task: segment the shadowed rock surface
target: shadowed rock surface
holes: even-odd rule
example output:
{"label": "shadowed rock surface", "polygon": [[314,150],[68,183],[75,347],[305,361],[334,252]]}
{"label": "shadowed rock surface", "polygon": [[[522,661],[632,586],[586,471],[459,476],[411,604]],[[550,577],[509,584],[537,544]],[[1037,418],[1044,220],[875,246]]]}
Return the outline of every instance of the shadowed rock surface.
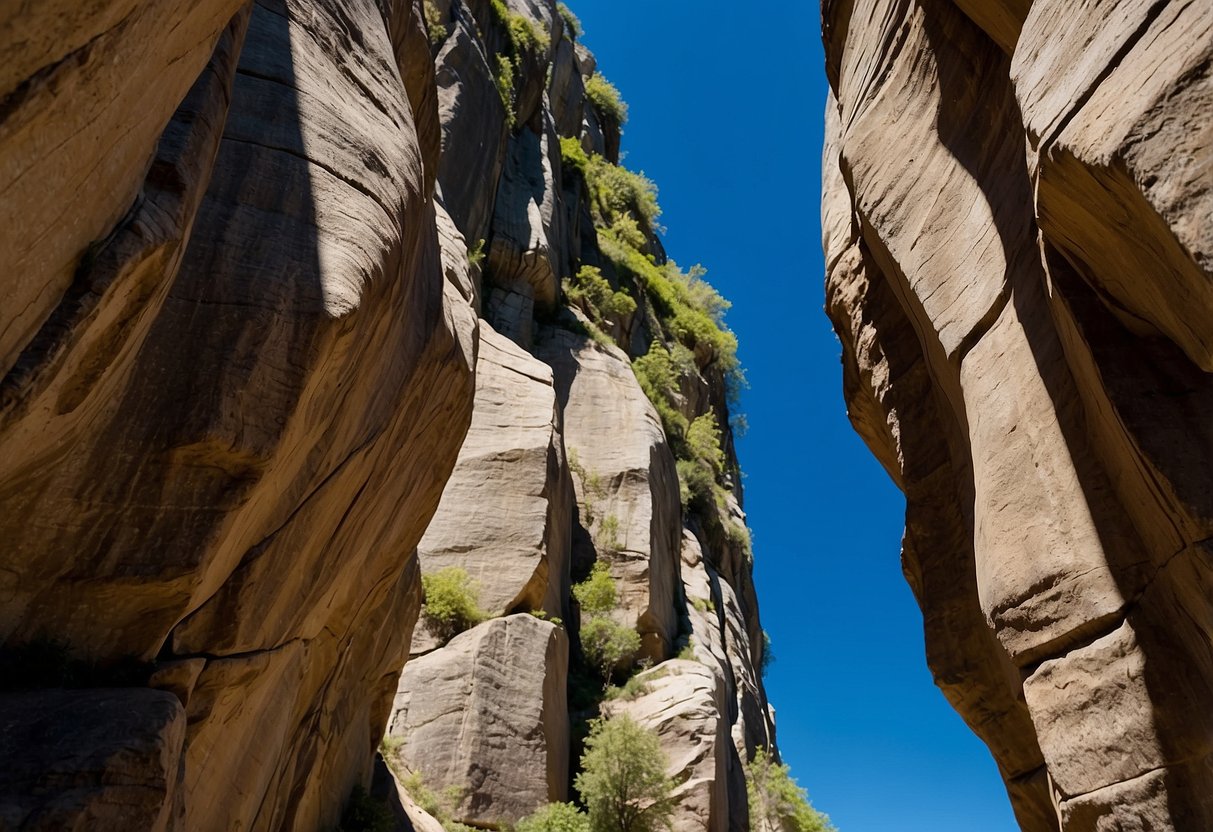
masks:
{"label": "shadowed rock surface", "polygon": [[831,92],[824,157],[823,236],[827,267],[827,308],[843,344],[844,386],[853,424],[907,496],[904,570],[923,608],[928,660],[939,686],[997,759],[1020,823],[1026,830],[1213,829],[1213,608],[1208,540],[1210,351],[1213,274],[1209,257],[1213,195],[1212,87],[1213,9],[1208,3],[826,0],[822,16]]}

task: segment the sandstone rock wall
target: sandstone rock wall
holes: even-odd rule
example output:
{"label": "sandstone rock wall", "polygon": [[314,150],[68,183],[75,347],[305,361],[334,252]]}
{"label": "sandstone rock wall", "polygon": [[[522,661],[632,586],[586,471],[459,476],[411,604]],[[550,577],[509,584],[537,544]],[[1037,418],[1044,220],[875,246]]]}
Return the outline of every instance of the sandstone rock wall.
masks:
{"label": "sandstone rock wall", "polygon": [[[431,28],[443,141],[437,188],[456,228],[444,253],[475,281],[481,334],[473,422],[435,518],[419,547],[420,568],[427,575],[457,566],[474,581],[482,611],[494,617],[444,644],[421,623],[413,640],[413,657],[402,674],[383,750],[399,785],[381,789],[418,828],[440,822],[422,808],[455,822],[491,828],[513,823],[549,801],[569,799],[586,719],[626,712],[659,735],[679,788],[675,829],[743,830],[749,827],[743,764],[758,748],[774,749],[774,727],[759,672],[764,644],[745,546],[722,529],[745,526],[738,496],[723,490],[722,505],[704,517],[683,507],[672,437],[632,365],[654,342],[672,345],[643,285],[624,276],[601,249],[595,189],[575,168],[562,139],[616,164],[620,131],[584,94],[596,64],[550,1],[509,0],[504,7],[539,33],[539,49],[520,52],[490,4],[454,0],[436,4]],[[598,562],[606,563],[619,595],[612,618],[642,636],[642,659],[652,668],[637,676],[633,693],[601,704],[584,702],[586,664],[578,634],[583,617],[569,591]],[[703,362],[679,377],[678,408],[688,421],[711,411],[729,421],[722,371],[705,350]],[[587,265],[601,269],[614,289],[632,294],[638,310],[604,319],[576,301],[566,282]],[[498,95],[501,59],[514,65],[513,95]],[[659,241],[650,232],[642,245],[663,263]]]}
{"label": "sandstone rock wall", "polygon": [[844,385],[853,424],[908,498],[902,565],[923,609],[929,662],[938,684],[996,758],[1023,829],[1213,829],[1213,611],[1208,522],[1210,357],[1213,224],[1213,6],[1207,3],[1028,0],[826,0],[822,12],[830,86],[824,158],[823,236],[827,267],[827,308],[843,344]]}
{"label": "sandstone rock wall", "polygon": [[[327,829],[335,824],[353,784],[368,775],[420,603],[414,550],[435,509],[470,419],[477,324],[469,300],[443,274],[425,170],[437,162],[410,96],[395,44],[421,25],[421,3],[267,1],[256,3],[51,3],[43,22],[12,6],[2,42],[45,51],[4,63],[21,72],[4,109],[5,233],[7,314],[0,356],[0,527],[6,543],[0,581],[0,638],[9,650],[66,650],[99,670],[136,660],[146,671],[127,683],[171,689],[184,709],[184,740],[166,732],[164,770],[183,770],[181,829]],[[50,771],[66,763],[48,746]]]}
{"label": "sandstone rock wall", "polygon": [[[105,830],[332,830],[356,786],[375,783],[403,828],[441,828],[373,756],[388,724],[397,762],[436,788],[458,788],[457,819],[493,828],[567,795],[579,747],[571,729],[599,707],[570,715],[570,687],[585,665],[571,585],[603,561],[620,589],[615,620],[643,636],[644,693],[613,703],[659,732],[680,790],[679,828],[746,829],[744,759],[775,741],[760,674],[763,645],[732,446],[722,353],[671,326],[669,305],[601,250],[602,198],[566,158],[571,147],[618,164],[622,125],[585,95],[596,64],[550,0],[205,0],[191,4],[93,0],[12,5],[0,14],[0,249],[8,258],[0,332],[0,641],[5,675],[0,710],[0,826]],[[490,619],[445,645],[414,624],[423,605],[420,576],[453,565],[469,571]],[[714,416],[725,450],[707,478],[717,498],[688,509],[676,462],[692,419]],[[632,368],[654,343],[682,361],[662,406]],[[568,288],[588,264],[633,307],[605,318]],[[657,280],[674,275],[642,209],[620,227]]]}

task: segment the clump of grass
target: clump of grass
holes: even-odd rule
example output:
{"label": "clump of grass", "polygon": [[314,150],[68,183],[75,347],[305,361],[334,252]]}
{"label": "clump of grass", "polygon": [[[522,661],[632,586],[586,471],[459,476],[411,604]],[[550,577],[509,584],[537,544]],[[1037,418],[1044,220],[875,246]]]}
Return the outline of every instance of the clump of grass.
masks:
{"label": "clump of grass", "polygon": [[470,265],[477,267],[481,266],[486,256],[486,240],[480,239],[473,247],[468,250],[468,260]]}
{"label": "clump of grass", "polygon": [[610,686],[605,693],[605,699],[631,701],[651,692],[651,686],[639,676],[632,676],[621,686]]}

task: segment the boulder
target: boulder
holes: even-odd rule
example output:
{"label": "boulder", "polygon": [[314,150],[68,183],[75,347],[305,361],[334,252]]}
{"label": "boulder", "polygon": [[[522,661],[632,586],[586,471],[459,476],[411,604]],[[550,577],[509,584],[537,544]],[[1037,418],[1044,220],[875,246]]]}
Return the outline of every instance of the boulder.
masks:
{"label": "boulder", "polygon": [[419,775],[427,788],[439,793],[451,788],[459,794],[451,813],[459,822],[482,826],[515,822],[547,803],[567,798],[569,731],[566,696],[568,641],[563,628],[524,613],[486,622],[452,639],[446,646],[408,662],[400,679],[388,731],[388,742],[398,746],[397,759],[404,768]]}
{"label": "boulder", "polygon": [[[492,615],[539,611],[558,618],[567,616],[573,489],[565,458],[551,369],[482,323],[473,420],[436,514],[417,549],[425,575],[450,567],[464,568],[479,586],[479,605]],[[419,627],[411,648],[416,654],[438,645],[424,629]]]}

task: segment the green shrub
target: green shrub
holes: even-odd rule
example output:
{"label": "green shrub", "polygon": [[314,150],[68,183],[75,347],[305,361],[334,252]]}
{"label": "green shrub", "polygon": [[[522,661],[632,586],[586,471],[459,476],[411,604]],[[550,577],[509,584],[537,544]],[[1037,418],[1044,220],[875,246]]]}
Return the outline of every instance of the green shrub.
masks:
{"label": "green shrub", "polygon": [[761,675],[765,678],[770,666],[775,662],[775,655],[772,646],[771,639],[767,631],[763,630],[762,636],[763,640],[762,655],[760,666]]}
{"label": "green shrub", "polygon": [[617,591],[615,583],[605,562],[598,561],[593,566],[587,579],[573,587],[573,595],[577,600],[583,614],[588,616],[609,615],[617,606]]}
{"label": "green shrub", "polygon": [[680,395],[680,370],[673,354],[658,341],[654,340],[647,354],[634,360],[632,364],[633,370],[642,389],[657,411],[668,439],[676,448],[689,427],[685,417],[673,404]]}
{"label": "green shrub", "polygon": [[421,809],[439,821],[447,832],[469,829],[453,820],[453,815],[464,796],[465,789],[457,785],[450,786],[440,792],[435,792],[426,784],[422,775],[417,771],[400,779],[400,784]]}
{"label": "green shrub", "polygon": [[395,819],[387,805],[371,797],[362,785],[356,785],[345,807],[337,832],[392,832],[396,829]]}
{"label": "green shrub", "polygon": [[557,4],[557,9],[564,22],[566,31],[571,41],[583,35],[584,31],[581,22],[577,17],[565,3],[561,2]]}
{"label": "green shrub", "polygon": [[709,510],[715,502],[716,483],[712,472],[699,461],[693,460],[679,459],[676,464],[680,490],[680,497],[684,511],[696,510],[703,511]]}
{"label": "green shrub", "polygon": [[814,809],[809,802],[807,795],[790,776],[788,766],[775,763],[763,749],[759,749],[752,760],[745,766],[751,828],[759,832],[836,832],[828,818]]}
{"label": "green shrub", "polygon": [[380,754],[390,769],[399,776],[403,774],[405,770],[402,755],[404,744],[404,737],[388,735],[381,738],[379,749]]}
{"label": "green shrub", "polygon": [[587,98],[601,121],[613,123],[620,126],[626,124],[628,116],[628,107],[623,101],[617,88],[599,72],[596,72],[586,80],[585,87]]}
{"label": "green shrub", "polygon": [[568,299],[582,308],[593,320],[601,322],[609,318],[620,319],[632,314],[636,311],[636,302],[624,292],[614,290],[598,268],[590,266],[582,266],[575,276],[564,281],[563,288]]}
{"label": "green shrub", "polygon": [[725,456],[721,446],[721,437],[715,414],[710,412],[697,417],[690,425],[686,434],[686,442],[689,453],[696,459],[706,463],[716,475],[724,472]]}
{"label": "green shrub", "polygon": [[518,821],[514,828],[514,832],[589,832],[589,818],[575,806],[569,803],[551,803],[541,808],[531,815]]}
{"label": "green shrub", "polygon": [[497,54],[494,65],[494,80],[506,113],[507,125],[512,129],[516,123],[516,117],[514,104],[515,88],[515,62],[507,55]]}
{"label": "green shrub", "polygon": [[484,239],[480,239],[473,247],[468,250],[468,258],[469,264],[476,267],[480,267],[486,256],[485,246],[486,242]]}
{"label": "green shrub", "polygon": [[739,549],[746,561],[752,563],[753,557],[751,532],[744,524],[730,521],[726,525],[726,533],[729,543]]}
{"label": "green shrub", "polygon": [[655,832],[668,828],[675,804],[672,795],[674,784],[666,774],[667,761],[656,736],[625,715],[594,721],[585,742],[586,750],[581,759],[581,773],[575,778],[575,785],[588,811],[590,832]]}
{"label": "green shrub", "polygon": [[424,0],[424,10],[430,44],[435,46],[445,41],[448,36],[449,31],[442,17],[441,13],[432,0]]}
{"label": "green shrub", "polygon": [[562,137],[560,140],[562,164],[565,171],[577,171],[582,177],[586,176],[590,164],[589,157],[577,138]]}
{"label": "green shrub", "polygon": [[605,690],[616,674],[621,673],[631,667],[641,647],[641,638],[634,629],[618,623],[608,615],[593,615],[582,624],[580,634],[581,644],[587,659],[599,673]]}
{"label": "green shrub", "polygon": [[697,658],[693,640],[689,640],[687,644],[681,649],[677,655],[678,659],[686,661],[697,661]]}
{"label": "green shrub", "polygon": [[460,567],[448,567],[429,575],[423,575],[422,580],[424,595],[423,615],[427,626],[433,635],[445,643],[455,636],[486,620],[488,616],[479,606],[479,588],[476,582],[472,581],[466,570]]}
{"label": "green shrub", "polygon": [[714,362],[720,367],[730,392],[744,387],[744,376],[736,356],[737,342],[735,335],[712,316],[721,313],[722,298],[718,304],[703,289],[703,280],[684,273],[672,262],[659,266],[611,227],[599,230],[599,248],[621,274],[628,274],[645,289],[658,319],[668,336],[706,358],[701,366]]}
{"label": "green shrub", "polygon": [[619,537],[619,522],[617,516],[612,514],[604,517],[600,523],[595,541],[596,548],[600,554],[612,555],[621,552],[623,547]]}
{"label": "green shrub", "polygon": [[594,154],[588,157],[586,176],[598,220],[601,225],[610,226],[622,216],[630,213],[636,222],[642,222],[652,229],[661,212],[655,184],[642,173],[637,173],[611,163],[601,156]]}
{"label": "green shrub", "polygon": [[716,608],[712,599],[694,598],[692,601],[692,606],[698,611],[704,613],[716,613]]}
{"label": "green shrub", "polygon": [[509,50],[515,57],[526,51],[539,55],[546,53],[550,45],[550,39],[547,34],[535,26],[526,16],[511,11],[503,0],[491,0],[492,11],[497,22],[506,30],[509,41]]}

